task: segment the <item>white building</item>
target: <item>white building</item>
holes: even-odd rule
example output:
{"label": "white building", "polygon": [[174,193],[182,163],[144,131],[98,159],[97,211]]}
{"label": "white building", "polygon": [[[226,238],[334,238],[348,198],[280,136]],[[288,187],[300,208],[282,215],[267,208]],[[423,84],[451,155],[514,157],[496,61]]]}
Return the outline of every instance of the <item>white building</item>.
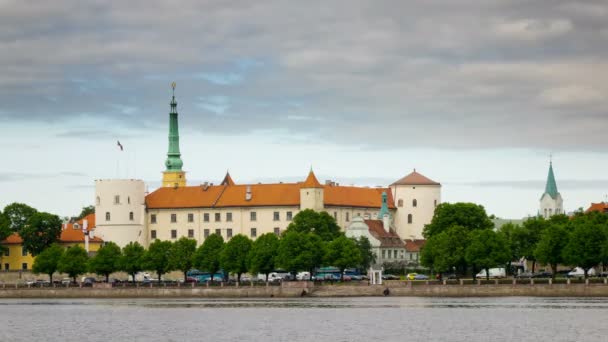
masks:
{"label": "white building", "polygon": [[540,199],[540,206],[539,215],[545,218],[548,218],[554,215],[564,213],[563,206],[563,200],[561,194],[558,192],[555,178],[552,166],[552,161],[550,164],[545,191]]}

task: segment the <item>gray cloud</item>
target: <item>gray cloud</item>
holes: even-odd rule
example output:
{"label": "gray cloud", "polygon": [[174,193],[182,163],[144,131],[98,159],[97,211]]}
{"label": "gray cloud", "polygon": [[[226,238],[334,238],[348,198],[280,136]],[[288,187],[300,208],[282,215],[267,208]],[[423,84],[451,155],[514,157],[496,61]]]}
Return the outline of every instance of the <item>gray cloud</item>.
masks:
{"label": "gray cloud", "polygon": [[166,126],[170,81],[176,80],[181,121],[185,129],[224,135],[280,130],[313,139],[386,148],[420,147],[460,148],[525,147],[559,150],[604,150],[608,97],[608,4],[601,0],[576,2],[557,0],[492,2],[480,0],[450,1],[429,0],[425,1],[248,2],[234,1],[186,1],[177,6],[163,1],[101,3],[93,4],[63,0],[44,5],[11,0],[0,5],[0,64],[3,70],[0,80],[0,119],[52,122],[85,120],[112,122],[98,133],[104,136],[119,128],[134,131]]}

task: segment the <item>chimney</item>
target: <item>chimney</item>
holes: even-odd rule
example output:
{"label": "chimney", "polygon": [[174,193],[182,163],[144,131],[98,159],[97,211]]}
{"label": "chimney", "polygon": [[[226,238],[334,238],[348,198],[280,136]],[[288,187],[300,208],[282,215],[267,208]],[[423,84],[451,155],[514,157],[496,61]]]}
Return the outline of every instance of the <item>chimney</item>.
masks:
{"label": "chimney", "polygon": [[249,184],[246,188],[245,200],[248,201],[250,201],[252,198],[251,186]]}
{"label": "chimney", "polygon": [[330,186],[331,186],[333,182],[330,180],[325,180],[325,185]]}
{"label": "chimney", "polygon": [[202,185],[202,187],[203,191],[207,191],[208,187],[209,187],[209,183],[208,182],[204,182]]}
{"label": "chimney", "polygon": [[382,217],[384,230],[387,232],[390,232],[390,221],[389,216],[390,215],[386,214]]}

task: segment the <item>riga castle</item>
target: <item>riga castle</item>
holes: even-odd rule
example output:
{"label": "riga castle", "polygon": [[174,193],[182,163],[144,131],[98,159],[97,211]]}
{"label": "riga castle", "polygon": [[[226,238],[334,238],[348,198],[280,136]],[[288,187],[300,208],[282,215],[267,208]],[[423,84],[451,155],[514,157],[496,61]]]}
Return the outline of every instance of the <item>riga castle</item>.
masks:
{"label": "riga castle", "polygon": [[188,184],[179,147],[179,137],[177,104],[174,93],[170,103],[169,124],[169,146],[162,179],[162,187],[148,194],[143,180],[125,179],[111,179],[95,180],[96,235],[105,241],[113,241],[122,247],[134,240],[147,247],[155,239],[174,241],[184,236],[195,239],[199,245],[211,234],[218,233],[226,240],[240,233],[253,239],[265,233],[281,234],[300,210],[309,209],[328,212],[345,231],[356,217],[368,220],[391,221],[384,226],[403,240],[422,239],[423,226],[430,222],[435,208],[441,202],[441,185],[415,171],[385,187],[368,187],[344,186],[328,181],[320,184],[312,169],[299,183],[241,184],[231,178],[229,172],[219,183]]}

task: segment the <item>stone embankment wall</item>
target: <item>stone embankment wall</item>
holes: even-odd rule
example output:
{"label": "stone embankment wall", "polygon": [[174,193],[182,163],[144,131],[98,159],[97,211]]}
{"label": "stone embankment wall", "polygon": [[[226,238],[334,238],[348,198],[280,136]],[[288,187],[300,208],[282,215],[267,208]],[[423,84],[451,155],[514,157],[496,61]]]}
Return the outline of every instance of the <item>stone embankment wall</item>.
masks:
{"label": "stone embankment wall", "polygon": [[73,288],[0,288],[0,298],[258,298],[281,297],[350,297],[373,296],[410,296],[433,297],[481,297],[514,296],[565,297],[608,297],[608,284],[553,284],[531,285],[527,284],[507,285],[503,284],[483,285],[429,285],[401,286],[401,284],[390,284],[369,286],[363,285],[313,285],[309,283],[287,283],[283,286],[204,287],[157,287]]}

